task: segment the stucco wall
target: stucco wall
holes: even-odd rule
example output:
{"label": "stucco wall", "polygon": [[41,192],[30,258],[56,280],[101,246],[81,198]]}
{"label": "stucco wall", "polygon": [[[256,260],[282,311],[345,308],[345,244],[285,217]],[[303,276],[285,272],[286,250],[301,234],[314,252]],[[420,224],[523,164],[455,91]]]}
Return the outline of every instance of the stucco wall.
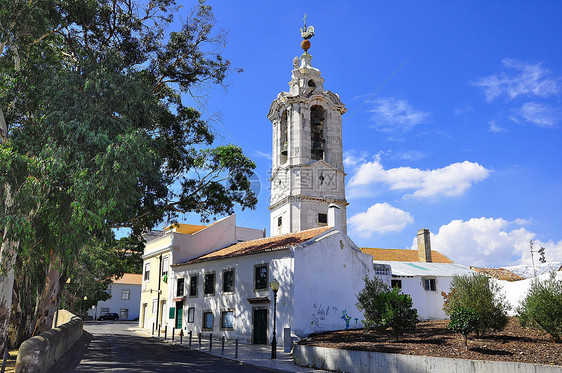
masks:
{"label": "stucco wall", "polygon": [[[111,294],[111,298],[105,301],[98,302],[97,307],[88,311],[88,315],[99,317],[102,313],[102,308],[109,308],[109,312],[113,312],[121,315],[121,309],[128,309],[128,319],[120,318],[120,320],[134,320],[139,318],[139,305],[141,301],[141,285],[116,283],[112,283],[109,287]],[[129,290],[129,299],[127,300],[122,299],[123,290]]]}
{"label": "stucco wall", "polygon": [[[185,278],[185,297],[183,311],[183,328],[185,332],[192,331],[195,335],[200,332],[207,334],[212,332],[214,336],[224,336],[229,339],[237,338],[246,343],[252,343],[253,317],[252,308],[263,308],[268,309],[268,331],[267,340],[271,341],[273,321],[273,294],[269,288],[263,291],[254,291],[254,269],[256,265],[267,264],[269,269],[268,285],[275,277],[280,283],[277,302],[277,334],[281,340],[283,328],[291,326],[293,305],[291,295],[293,286],[291,274],[292,270],[292,260],[289,249],[273,252],[198,263],[175,268],[173,279],[170,283],[171,291],[175,293],[175,286],[178,278]],[[234,285],[235,289],[233,293],[226,293],[222,291],[224,269],[234,269],[235,275]],[[221,312],[228,309],[234,309],[234,328],[230,330],[222,330],[221,325]],[[215,273],[215,295],[203,295],[204,273]],[[213,330],[202,330],[203,311],[212,311],[214,316]],[[198,275],[198,291],[197,297],[189,297],[189,282],[192,275]],[[262,304],[251,304],[247,299],[259,297],[269,298],[270,302]],[[195,308],[194,323],[188,323],[188,310],[191,306]],[[172,328],[175,320],[167,318],[168,328]]]}
{"label": "stucco wall", "polygon": [[363,328],[361,321],[363,317],[355,305],[357,301],[356,295],[364,288],[364,276],[372,277],[372,258],[359,250],[348,237],[337,231],[331,231],[309,247],[297,248],[294,253],[295,259],[294,271],[295,291],[294,295],[295,309],[293,331],[300,336],[305,336],[314,332],[329,330],[346,329],[346,323],[345,316],[349,317],[349,328]]}
{"label": "stucco wall", "polygon": [[436,291],[427,291],[425,290],[422,277],[417,276],[408,278],[404,277],[398,279],[402,280],[402,292],[410,295],[413,303],[413,307],[417,309],[420,320],[427,320],[446,319],[447,316],[441,307],[443,307],[444,299],[440,292],[449,292],[452,279],[452,277],[440,277],[430,276],[427,278],[434,278],[436,283]]}

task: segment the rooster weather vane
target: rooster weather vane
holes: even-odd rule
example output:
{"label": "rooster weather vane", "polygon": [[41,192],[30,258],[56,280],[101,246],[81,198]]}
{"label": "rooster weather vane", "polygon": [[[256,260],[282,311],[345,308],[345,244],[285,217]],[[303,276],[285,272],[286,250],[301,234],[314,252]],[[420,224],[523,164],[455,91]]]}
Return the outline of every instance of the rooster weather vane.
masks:
{"label": "rooster weather vane", "polygon": [[305,14],[303,19],[304,21],[304,28],[302,28],[300,29],[301,35],[302,38],[306,40],[307,40],[314,36],[314,27],[312,26],[306,26],[306,22],[307,14]]}

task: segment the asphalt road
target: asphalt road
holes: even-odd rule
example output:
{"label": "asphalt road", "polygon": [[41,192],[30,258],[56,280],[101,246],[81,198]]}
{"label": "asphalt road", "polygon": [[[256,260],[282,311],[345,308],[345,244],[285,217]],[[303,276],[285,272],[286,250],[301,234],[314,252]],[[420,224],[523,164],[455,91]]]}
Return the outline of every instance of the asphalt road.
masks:
{"label": "asphalt road", "polygon": [[72,372],[89,373],[109,372],[113,373],[122,372],[140,373],[145,372],[163,372],[167,373],[184,372],[266,372],[264,370],[223,359],[197,351],[161,342],[155,338],[149,338],[138,335],[126,329],[136,326],[136,323],[105,321],[87,322],[84,326],[85,331],[81,339],[65,357],[49,370],[53,373],[68,373]]}

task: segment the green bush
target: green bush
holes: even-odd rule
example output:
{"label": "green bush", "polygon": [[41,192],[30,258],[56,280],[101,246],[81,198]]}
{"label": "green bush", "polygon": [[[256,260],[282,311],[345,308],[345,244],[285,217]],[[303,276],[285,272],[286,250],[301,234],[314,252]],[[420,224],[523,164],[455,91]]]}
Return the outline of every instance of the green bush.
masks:
{"label": "green bush", "polygon": [[468,335],[476,330],[480,321],[480,316],[478,312],[469,308],[459,307],[451,314],[449,323],[448,328],[452,330],[461,334],[464,338],[465,347],[467,345]]}
{"label": "green bush", "polygon": [[556,280],[556,273],[552,272],[550,278],[545,281],[533,281],[520,308],[517,309],[521,325],[525,327],[535,328],[549,334],[554,341],[558,342],[562,342],[562,280]]}
{"label": "green bush", "polygon": [[409,295],[400,293],[400,289],[396,288],[391,289],[383,282],[377,278],[370,280],[365,278],[365,287],[357,297],[358,301],[357,306],[360,311],[363,311],[365,319],[363,323],[367,329],[384,330],[390,327],[394,335],[401,335],[406,330],[414,329],[416,325],[419,321],[417,311],[412,308],[412,301]]}
{"label": "green bush", "polygon": [[510,309],[510,305],[506,300],[504,294],[500,292],[499,286],[492,281],[487,276],[480,274],[474,274],[470,276],[454,276],[451,285],[451,292],[447,294],[443,293],[445,300],[443,309],[450,318],[457,308],[467,308],[475,311],[481,316],[474,331],[478,336],[488,332],[502,330],[507,324],[508,320],[507,313]]}

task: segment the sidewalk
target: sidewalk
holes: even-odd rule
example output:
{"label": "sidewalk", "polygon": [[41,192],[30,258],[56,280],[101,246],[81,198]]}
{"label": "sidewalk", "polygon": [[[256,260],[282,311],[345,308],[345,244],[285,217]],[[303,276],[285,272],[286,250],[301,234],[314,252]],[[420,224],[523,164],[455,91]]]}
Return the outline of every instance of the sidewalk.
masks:
{"label": "sidewalk", "polygon": [[217,356],[222,358],[240,362],[240,363],[261,368],[274,372],[320,373],[327,371],[322,370],[316,370],[312,368],[301,367],[293,364],[292,354],[283,352],[283,346],[278,345],[277,354],[277,359],[271,359],[271,345],[256,345],[239,343],[238,348],[238,357],[235,356],[235,342],[231,340],[225,340],[224,352],[222,350],[222,343],[220,338],[213,337],[212,345],[212,349],[210,349],[209,333],[202,336],[201,348],[199,348],[199,343],[198,336],[194,334],[192,338],[192,344],[189,348],[189,334],[184,335],[183,339],[183,343],[180,344],[180,337],[176,334],[173,343],[171,339],[171,333],[169,333],[165,341],[163,332],[159,338],[151,335],[151,331],[137,327],[128,329],[140,335],[147,337],[157,338],[162,341],[170,343]]}

